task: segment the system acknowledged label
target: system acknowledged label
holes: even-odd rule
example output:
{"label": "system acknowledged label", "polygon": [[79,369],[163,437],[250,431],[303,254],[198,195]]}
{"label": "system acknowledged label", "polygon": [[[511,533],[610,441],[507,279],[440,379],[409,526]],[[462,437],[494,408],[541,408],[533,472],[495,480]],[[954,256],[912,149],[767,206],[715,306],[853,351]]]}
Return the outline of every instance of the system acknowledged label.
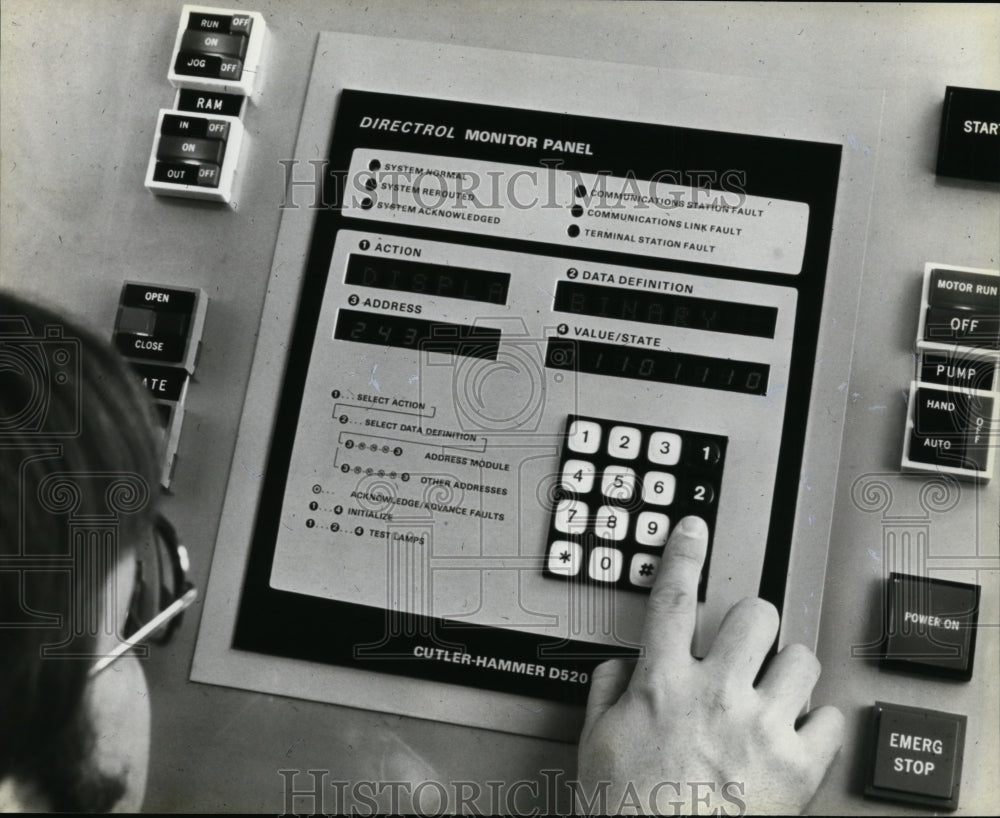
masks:
{"label": "system acknowledged label", "polygon": [[578,247],[789,274],[801,273],[809,213],[807,203],[747,195],[741,191],[735,174],[725,190],[713,190],[657,181],[386,150],[355,149],[349,174],[353,191],[345,203],[345,216]]}

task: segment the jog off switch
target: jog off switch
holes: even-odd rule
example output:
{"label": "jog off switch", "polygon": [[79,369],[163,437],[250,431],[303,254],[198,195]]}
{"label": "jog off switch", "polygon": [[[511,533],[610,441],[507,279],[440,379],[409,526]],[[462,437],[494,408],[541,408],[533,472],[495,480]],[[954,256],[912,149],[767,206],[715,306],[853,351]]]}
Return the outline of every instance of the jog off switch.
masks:
{"label": "jog off switch", "polygon": [[263,51],[266,28],[264,18],[258,12],[247,12],[192,5],[185,5],[182,10],[168,77],[174,87],[252,96]]}

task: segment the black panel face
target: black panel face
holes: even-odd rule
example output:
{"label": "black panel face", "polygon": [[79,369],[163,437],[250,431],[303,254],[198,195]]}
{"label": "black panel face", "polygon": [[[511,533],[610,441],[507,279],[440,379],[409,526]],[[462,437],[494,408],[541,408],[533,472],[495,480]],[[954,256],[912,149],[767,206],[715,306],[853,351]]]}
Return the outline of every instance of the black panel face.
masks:
{"label": "black panel face", "polygon": [[[583,703],[591,670],[602,658],[635,652],[646,598],[667,533],[686,513],[704,516],[712,531],[712,560],[702,580],[703,609],[718,615],[738,596],[760,594],[782,606],[840,162],[839,146],[465,103],[345,90],[341,93],[284,377],[233,644],[241,649],[565,701]],[[571,611],[581,590],[609,603],[615,620],[590,626]],[[577,424],[595,424],[606,443],[593,453],[573,449]],[[570,501],[586,520],[582,530],[567,522]],[[524,192],[545,193],[525,206]]]}

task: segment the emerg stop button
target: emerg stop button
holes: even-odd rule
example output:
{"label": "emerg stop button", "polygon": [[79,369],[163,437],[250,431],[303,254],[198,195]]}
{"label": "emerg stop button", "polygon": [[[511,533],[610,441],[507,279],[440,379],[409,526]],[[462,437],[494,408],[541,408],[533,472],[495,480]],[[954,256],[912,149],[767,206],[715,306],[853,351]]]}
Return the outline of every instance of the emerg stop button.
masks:
{"label": "emerg stop button", "polygon": [[966,722],[966,716],[876,701],[873,711],[872,750],[865,792],[866,796],[925,806],[950,811],[958,807]]}

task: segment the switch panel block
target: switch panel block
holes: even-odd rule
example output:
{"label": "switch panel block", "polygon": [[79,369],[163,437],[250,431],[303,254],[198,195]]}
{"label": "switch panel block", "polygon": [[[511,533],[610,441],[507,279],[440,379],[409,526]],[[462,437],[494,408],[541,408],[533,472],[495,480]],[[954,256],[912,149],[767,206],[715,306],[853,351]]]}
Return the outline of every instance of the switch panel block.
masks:
{"label": "switch panel block", "polygon": [[998,415],[999,396],[994,392],[949,389],[911,381],[902,465],[906,470],[945,473],[959,477],[989,479],[993,471],[996,450],[1000,443],[1000,419]]}
{"label": "switch panel block", "polygon": [[168,76],[170,83],[176,87],[249,96],[253,94],[263,50],[266,28],[265,20],[260,13],[192,5],[185,5],[182,9]]}
{"label": "switch panel block", "polygon": [[231,203],[237,169],[244,136],[244,126],[238,118],[230,116],[218,116],[160,109],[153,145],[147,168],[145,184],[153,193]]}
{"label": "switch panel block", "polygon": [[114,344],[121,354],[133,360],[181,367],[189,374],[194,372],[203,331],[208,299],[202,290],[172,286],[168,287],[129,281],[123,284],[113,338]]}
{"label": "switch panel block", "polygon": [[996,361],[1000,348],[1000,271],[929,263],[925,267],[919,329],[917,340],[917,349],[949,352],[960,348],[968,357]]}
{"label": "switch panel block", "polygon": [[932,263],[925,264],[917,343],[919,354],[916,373],[918,379],[911,384],[902,460],[903,470],[945,473],[961,478],[989,480],[993,472],[1000,439],[998,372],[1000,368],[1000,271]]}

